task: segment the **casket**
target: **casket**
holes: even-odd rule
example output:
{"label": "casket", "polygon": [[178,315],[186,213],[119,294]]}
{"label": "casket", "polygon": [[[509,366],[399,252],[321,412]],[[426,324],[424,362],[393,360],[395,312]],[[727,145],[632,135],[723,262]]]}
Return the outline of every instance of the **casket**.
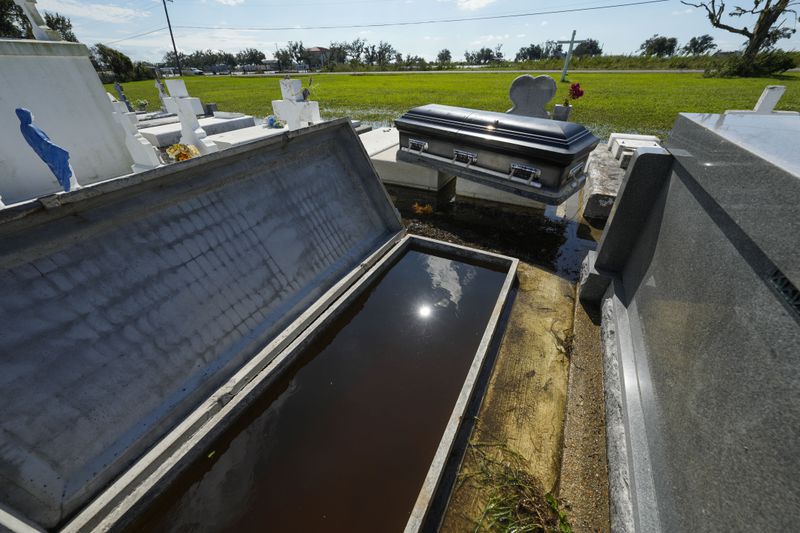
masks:
{"label": "casket", "polygon": [[560,204],[582,187],[586,180],[585,168],[589,153],[596,147],[600,140],[581,124],[434,104],[413,108],[394,122],[400,133],[400,145],[398,159],[435,168],[441,171],[552,205]]}

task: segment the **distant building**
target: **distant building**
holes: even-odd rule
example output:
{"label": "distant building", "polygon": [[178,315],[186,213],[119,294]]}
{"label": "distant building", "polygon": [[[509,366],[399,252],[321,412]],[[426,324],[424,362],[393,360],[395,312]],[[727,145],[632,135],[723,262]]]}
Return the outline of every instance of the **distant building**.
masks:
{"label": "distant building", "polygon": [[322,47],[311,47],[306,50],[308,54],[309,63],[309,67],[313,69],[317,68],[321,68],[327,61],[328,57],[329,49]]}

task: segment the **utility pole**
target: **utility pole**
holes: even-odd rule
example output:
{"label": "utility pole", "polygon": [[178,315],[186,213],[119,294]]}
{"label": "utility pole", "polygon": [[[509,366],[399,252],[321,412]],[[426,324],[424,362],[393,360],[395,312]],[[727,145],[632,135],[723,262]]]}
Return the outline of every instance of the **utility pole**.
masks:
{"label": "utility pole", "polygon": [[576,34],[576,30],[573,30],[572,35],[570,41],[556,41],[560,44],[569,44],[568,51],[566,55],[561,77],[561,82],[566,82],[567,71],[573,52],[574,45],[584,42],[583,40],[577,41],[575,39]]}
{"label": "utility pole", "polygon": [[[167,22],[174,52],[179,75],[182,76],[182,71],[179,57],[178,52],[176,47],[173,33],[168,12],[166,4],[166,0],[162,0],[165,12]],[[173,0],[168,0],[171,2]]]}

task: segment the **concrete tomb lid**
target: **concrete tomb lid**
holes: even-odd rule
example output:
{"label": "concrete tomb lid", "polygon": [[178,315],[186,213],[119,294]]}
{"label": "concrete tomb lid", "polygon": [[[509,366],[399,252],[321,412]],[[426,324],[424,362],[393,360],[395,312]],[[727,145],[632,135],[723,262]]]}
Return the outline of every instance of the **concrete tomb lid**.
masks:
{"label": "concrete tomb lid", "polygon": [[549,115],[545,107],[555,96],[557,88],[555,80],[549,76],[545,75],[534,77],[526,74],[518,77],[513,81],[509,91],[509,96],[514,106],[507,113],[540,118],[549,118]]}
{"label": "concrete tomb lid", "polygon": [[127,469],[262,348],[279,335],[330,288],[403,229],[399,219],[348,121],[339,120],[59,195],[54,202],[30,201],[0,210],[0,286],[4,298],[0,311],[0,402],[0,507],[46,530],[59,527]]}

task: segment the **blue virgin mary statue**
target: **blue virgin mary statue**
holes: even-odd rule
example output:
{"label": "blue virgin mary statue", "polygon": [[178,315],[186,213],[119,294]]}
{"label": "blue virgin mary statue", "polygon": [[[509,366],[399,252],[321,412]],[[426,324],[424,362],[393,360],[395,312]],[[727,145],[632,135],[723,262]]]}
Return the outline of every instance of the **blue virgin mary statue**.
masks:
{"label": "blue virgin mary statue", "polygon": [[20,121],[20,131],[27,142],[53,173],[60,184],[66,192],[70,192],[71,184],[72,170],[69,163],[69,153],[52,142],[46,133],[33,124],[33,114],[27,108],[17,108],[16,113]]}

